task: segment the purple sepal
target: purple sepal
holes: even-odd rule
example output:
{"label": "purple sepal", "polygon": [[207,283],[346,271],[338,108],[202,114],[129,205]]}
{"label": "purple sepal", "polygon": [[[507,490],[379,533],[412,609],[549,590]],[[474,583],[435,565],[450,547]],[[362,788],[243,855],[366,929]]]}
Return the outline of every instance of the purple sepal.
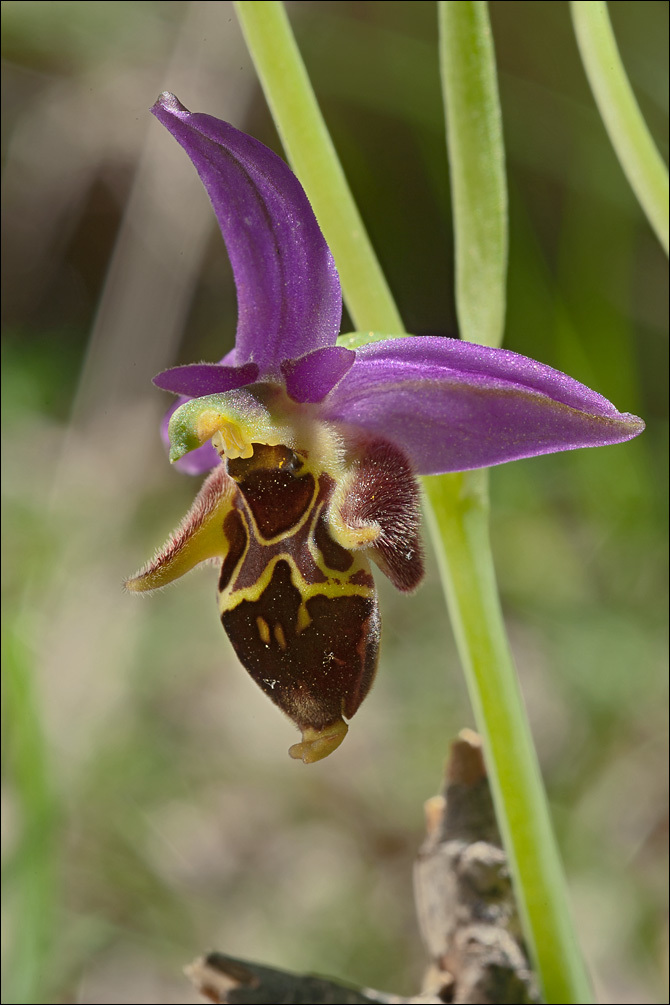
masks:
{"label": "purple sepal", "polygon": [[289,396],[299,403],[319,403],[354,365],[356,354],[351,350],[336,346],[331,346],[315,350],[297,359],[286,359],[281,364],[281,371]]}
{"label": "purple sepal", "polygon": [[237,363],[255,362],[260,369],[260,379],[278,378],[280,362],[335,343],[341,316],[341,290],[335,265],[302,187],[285,162],[261,143],[208,114],[190,113],[173,95],[165,91],[151,110],[188,153],[207,190],[227,246],[237,289],[239,317],[236,341]]}
{"label": "purple sepal", "polygon": [[207,473],[220,463],[221,459],[212,445],[210,441],[201,446],[174,463],[174,467],[184,474],[196,476]]}
{"label": "purple sepal", "polygon": [[556,451],[621,442],[640,434],[645,425],[638,417],[619,413],[607,399],[557,370],[509,351],[479,346],[453,339],[425,336],[376,342],[357,350],[355,364],[322,402],[319,411],[322,418],[351,426],[388,439],[403,449],[418,474],[433,474],[481,467]]}
{"label": "purple sepal", "polygon": [[248,363],[241,366],[201,363],[178,366],[164,371],[153,378],[153,383],[159,388],[191,398],[204,396],[236,389],[257,381],[259,372],[256,363]]}

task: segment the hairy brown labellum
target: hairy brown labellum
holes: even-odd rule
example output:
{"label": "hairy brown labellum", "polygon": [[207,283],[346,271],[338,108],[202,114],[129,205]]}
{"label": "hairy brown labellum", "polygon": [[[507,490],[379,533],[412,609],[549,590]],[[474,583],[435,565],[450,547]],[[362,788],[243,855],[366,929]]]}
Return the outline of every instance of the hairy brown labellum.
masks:
{"label": "hairy brown labellum", "polygon": [[319,759],[340,743],[346,730],[341,716],[352,717],[367,693],[375,675],[379,643],[379,617],[374,584],[367,560],[344,549],[329,534],[326,517],[336,483],[325,471],[316,476],[305,469],[301,457],[287,448],[255,444],[253,458],[229,460],[227,469],[240,488],[234,499],[237,533],[242,529],[247,542],[234,567],[226,562],[219,584],[222,623],[241,661],[261,689],[299,726],[306,738],[290,752],[304,760]]}
{"label": "hairy brown labellum", "polygon": [[397,448],[383,441],[352,446],[347,459],[336,463],[337,478],[314,464],[308,452],[255,442],[249,456],[228,458],[207,479],[188,517],[160,553],[126,586],[139,591],[166,584],[201,561],[218,558],[221,562],[218,587],[221,621],[242,664],[261,689],[302,730],[302,741],[290,749],[291,755],[308,763],[325,757],[340,744],[348,728],[344,720],[355,714],[374,681],[379,647],[380,623],[376,593],[368,559],[373,559],[399,589],[411,590],[418,584],[423,572],[419,535],[419,493],[408,462]]}

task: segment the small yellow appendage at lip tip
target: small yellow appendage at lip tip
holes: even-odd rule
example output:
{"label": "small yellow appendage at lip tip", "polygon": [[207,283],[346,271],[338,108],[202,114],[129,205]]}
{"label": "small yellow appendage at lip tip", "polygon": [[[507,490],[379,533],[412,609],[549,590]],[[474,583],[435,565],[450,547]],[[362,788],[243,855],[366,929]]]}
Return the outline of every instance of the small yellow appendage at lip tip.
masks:
{"label": "small yellow appendage at lip tip", "polygon": [[289,749],[289,756],[297,760],[301,760],[306,764],[314,763],[330,755],[342,742],[348,731],[348,725],[341,719],[318,730],[308,727],[303,730],[302,742],[292,745]]}

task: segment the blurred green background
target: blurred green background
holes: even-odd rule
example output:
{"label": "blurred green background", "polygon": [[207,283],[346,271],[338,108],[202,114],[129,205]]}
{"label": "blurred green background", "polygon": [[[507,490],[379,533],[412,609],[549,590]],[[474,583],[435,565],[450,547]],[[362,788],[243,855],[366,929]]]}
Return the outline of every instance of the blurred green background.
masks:
{"label": "blurred green background", "polygon": [[[6,1003],[196,1003],[180,968],[206,948],[404,993],[416,992],[425,966],[412,903],[411,866],[423,833],[423,801],[438,790],[449,741],[472,719],[433,563],[421,591],[409,599],[379,583],[385,627],[378,681],[336,756],[307,769],[286,757],[295,733],[237,665],[217,618],[213,570],[199,570],[178,586],[144,601],[123,594],[120,583],[147,559],[189,507],[198,484],[168,468],[157,429],[168,397],[150,386],[151,375],[176,362],[220,358],[234,340],[236,309],[230,267],[204,191],[183,153],[147,112],[160,90],[172,89],[190,109],[217,114],[280,149],[228,2],[37,2],[6,0],[2,7],[4,108],[3,477],[4,832]],[[565,370],[648,422],[646,434],[629,444],[514,463],[492,472],[494,544],[507,621],[568,871],[580,935],[602,1003],[666,1002],[667,761],[666,734],[667,273],[664,256],[625,182],[591,98],[578,57],[566,2],[492,2],[509,175],[511,234],[507,346]],[[324,113],[409,331],[455,335],[451,222],[433,2],[289,3],[290,14]],[[667,3],[637,1],[609,4],[623,59],[652,133],[667,161]]]}

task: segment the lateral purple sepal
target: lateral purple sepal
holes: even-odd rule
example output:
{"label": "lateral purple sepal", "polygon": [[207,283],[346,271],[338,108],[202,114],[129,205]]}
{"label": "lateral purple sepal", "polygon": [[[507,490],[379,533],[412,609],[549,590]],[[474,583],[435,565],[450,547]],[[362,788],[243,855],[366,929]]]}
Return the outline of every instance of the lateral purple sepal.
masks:
{"label": "lateral purple sepal", "polygon": [[261,143],[208,114],[189,112],[172,94],[163,92],[151,111],[184,148],[197,170],[212,202],[230,257],[237,290],[239,317],[236,341],[237,363],[255,362],[259,367],[260,379],[278,378],[280,362],[335,343],[341,318],[341,290],[334,262],[302,187],[285,162]]}
{"label": "lateral purple sepal", "polygon": [[294,400],[301,403],[319,403],[355,364],[356,352],[339,346],[331,346],[315,350],[297,359],[286,359],[281,364],[281,371],[289,396]]}
{"label": "lateral purple sepal", "polygon": [[258,366],[252,362],[241,366],[230,366],[219,363],[215,364],[201,363],[178,366],[162,372],[153,378],[153,383],[159,388],[191,398],[204,396],[236,389],[257,381],[259,373]]}
{"label": "lateral purple sepal", "polygon": [[645,426],[641,419],[618,411],[607,399],[557,370],[506,350],[493,349],[446,338],[424,336],[375,342],[358,350],[355,364],[320,405],[320,417],[390,439],[404,450],[418,474],[434,474],[494,465],[516,459],[563,450],[621,442],[638,435]]}

